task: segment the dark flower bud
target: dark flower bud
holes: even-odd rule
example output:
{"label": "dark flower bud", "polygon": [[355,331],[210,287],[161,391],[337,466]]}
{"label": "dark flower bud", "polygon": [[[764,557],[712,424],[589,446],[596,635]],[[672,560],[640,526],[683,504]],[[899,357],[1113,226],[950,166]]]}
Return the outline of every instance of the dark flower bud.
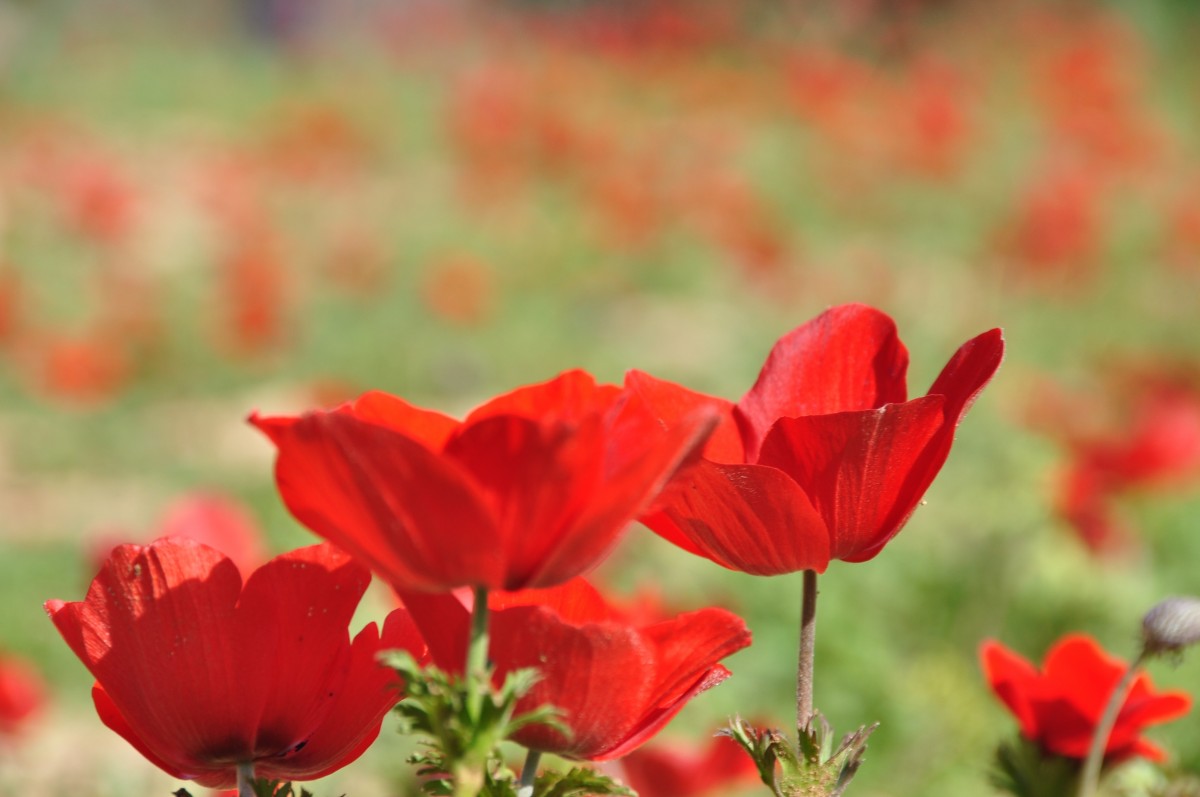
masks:
{"label": "dark flower bud", "polygon": [[1147,654],[1153,654],[1168,652],[1175,652],[1200,641],[1200,598],[1182,596],[1168,597],[1150,609],[1142,620],[1143,635]]}

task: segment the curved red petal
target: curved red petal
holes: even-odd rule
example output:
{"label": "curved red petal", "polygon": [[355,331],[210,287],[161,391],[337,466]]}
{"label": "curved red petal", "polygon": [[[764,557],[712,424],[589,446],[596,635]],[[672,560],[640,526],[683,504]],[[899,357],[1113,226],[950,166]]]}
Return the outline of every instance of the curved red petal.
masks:
{"label": "curved red petal", "polygon": [[576,369],[565,372],[546,382],[520,387],[508,393],[492,399],[471,412],[465,420],[466,425],[499,415],[510,415],[537,421],[553,421],[574,422],[603,410],[614,402],[619,392],[617,386],[597,383],[586,371]]}
{"label": "curved red petal", "polygon": [[641,371],[631,370],[625,376],[625,387],[636,393],[646,404],[655,417],[670,429],[703,408],[711,408],[716,411],[718,421],[702,452],[704,458],[716,462],[738,464],[745,462],[745,451],[739,430],[733,416],[733,403],[727,400],[695,392],[673,383],[655,378]]}
{"label": "curved red petal", "polygon": [[[263,668],[265,703],[261,711],[254,748],[256,757],[288,753],[325,721],[334,704],[337,692],[331,685],[342,682],[350,665],[350,641],[347,628],[370,581],[370,573],[328,542],[280,555],[253,573],[246,582],[238,608],[238,618],[247,638],[239,653],[246,668]],[[261,631],[267,627],[274,632],[268,635]]]}
{"label": "curved red petal", "polygon": [[[242,581],[232,562],[218,552],[184,537],[161,538],[150,546],[123,545],[116,548],[89,589],[85,602],[51,602],[46,607],[63,637],[96,678],[136,736],[160,750],[186,751],[196,760],[208,760],[225,755],[246,754],[251,747],[265,685],[263,668],[248,667],[238,646],[244,641],[234,612]],[[258,633],[268,637],[275,632],[267,627]]]}
{"label": "curved red petal", "polygon": [[[930,390],[928,396],[944,396],[943,423],[909,471],[906,481],[900,490],[906,495],[920,497],[925,493],[944,464],[951,449],[957,427],[978,395],[994,375],[1003,358],[1004,342],[1000,329],[995,329],[982,334],[962,345],[947,364]],[[917,501],[898,503],[883,524],[897,530],[903,526],[916,508]],[[879,553],[881,546],[864,550],[860,555],[844,559],[849,562],[867,561]]]}
{"label": "curved red petal", "polygon": [[[512,415],[491,416],[467,425],[447,443],[445,453],[470,474],[496,522],[496,538],[488,544],[490,556],[498,561],[499,579],[483,583],[492,588],[511,590],[534,585],[548,586],[547,579],[537,577],[557,546],[567,542],[568,533],[602,483],[606,441],[601,416],[594,414],[574,424],[544,424]],[[576,559],[564,564],[565,579],[581,572],[596,563],[596,557]],[[607,536],[600,542],[606,550],[621,529],[600,529]]]}
{"label": "curved red petal", "polygon": [[654,647],[636,629],[616,623],[587,624],[579,627],[564,622],[553,611],[532,605],[495,612],[491,622],[491,656],[497,667],[496,679],[502,679],[510,670],[536,666],[542,678],[517,705],[518,714],[549,703],[563,711],[565,724],[573,730],[570,739],[545,726],[530,726],[520,731],[513,739],[528,748],[579,759],[589,759],[620,744],[653,706],[652,680],[656,664]]}
{"label": "curved red petal", "polygon": [[1036,739],[1039,734],[1037,717],[1030,702],[1030,697],[1040,678],[1040,674],[1031,663],[997,642],[988,639],[979,649],[985,677],[994,692],[1016,717],[1024,734],[1029,738]]}
{"label": "curved red petal", "polygon": [[621,620],[621,613],[609,605],[595,588],[580,576],[555,587],[542,589],[529,589],[513,592],[489,592],[489,608],[496,611],[523,606],[540,606],[551,610],[563,621],[572,625]]}
{"label": "curved red petal", "polygon": [[901,529],[891,521],[899,516],[906,519],[923,495],[909,490],[910,474],[929,442],[942,426],[942,397],[930,396],[899,404],[888,404],[880,409],[796,418],[780,418],[764,441],[758,462],[783,470],[803,489],[831,532],[830,558],[859,562],[878,551]]}
{"label": "curved red petal", "polygon": [[376,656],[381,650],[404,649],[420,660],[424,657],[425,645],[407,612],[398,608],[387,616],[381,635],[374,624],[367,625],[353,640],[348,669],[339,685],[333,686],[332,707],[323,723],[306,739],[303,747],[293,754],[277,761],[261,761],[256,771],[259,777],[293,780],[310,780],[323,777],[353,762],[367,749],[379,734],[382,719],[398,700],[400,683],[394,671],[378,663]]}
{"label": "curved red petal", "polygon": [[103,724],[129,742],[143,757],[174,778],[189,780],[203,779],[207,785],[213,788],[228,788],[234,786],[236,781],[236,773],[233,763],[214,767],[193,759],[188,751],[155,744],[156,740],[145,740],[133,729],[101,685],[97,682],[92,689],[93,702],[99,717]]}
{"label": "curved red petal", "polygon": [[531,585],[540,586],[560,583],[585,571],[605,556],[619,537],[636,517],[655,502],[660,503],[671,500],[663,493],[672,478],[682,482],[699,461],[695,456],[716,420],[708,408],[701,408],[664,432],[652,417],[631,415],[611,431],[604,459],[604,471],[602,479],[558,545],[541,560]]}
{"label": "curved red petal", "polygon": [[389,428],[421,443],[432,451],[441,450],[450,434],[460,425],[458,421],[441,413],[417,407],[398,397],[379,391],[370,391],[361,396],[349,406],[335,411],[349,414],[360,420]]}
{"label": "curved red petal", "polygon": [[782,337],[772,349],[756,382],[737,404],[737,415],[749,461],[754,461],[760,444],[777,419],[870,409],[905,401],[908,353],[898,337],[894,321],[883,313],[860,303],[834,307]]}
{"label": "curved red petal", "polygon": [[396,590],[398,595],[427,646],[428,657],[438,667],[448,672],[461,672],[464,665],[471,622],[471,611],[457,595],[424,593]]}
{"label": "curved red petal", "polygon": [[689,551],[705,557],[727,568],[757,575],[776,575],[809,569],[824,573],[830,559],[830,531],[805,493],[792,478],[778,469],[756,465],[724,465],[702,461],[687,472],[678,488],[670,491],[659,511],[642,518],[643,522],[659,535]]}
{"label": "curved red petal", "polygon": [[301,523],[358,557],[396,586],[414,590],[439,591],[466,584],[499,585],[504,567],[496,553],[496,524],[469,478],[454,462],[398,432],[338,412],[309,414],[297,420],[252,418],[252,422],[270,436],[279,449],[275,472],[278,489],[287,507]]}

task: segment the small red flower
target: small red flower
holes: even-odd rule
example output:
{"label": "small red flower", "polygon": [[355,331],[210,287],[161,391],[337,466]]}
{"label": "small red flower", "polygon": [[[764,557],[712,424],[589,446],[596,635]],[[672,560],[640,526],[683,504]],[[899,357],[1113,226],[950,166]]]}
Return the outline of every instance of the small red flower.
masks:
{"label": "small red flower", "polygon": [[[750,633],[741,619],[724,609],[708,608],[642,627],[630,624],[581,578],[555,588],[490,594],[490,659],[496,665],[495,681],[498,685],[511,670],[535,667],[542,678],[517,705],[517,714],[551,703],[563,711],[570,737],[542,725],[525,727],[513,738],[528,748],[576,759],[603,761],[624,756],[651,738],[694,696],[726,679],[731,673],[717,661],[749,645]],[[460,673],[466,653],[470,616],[468,608],[455,595],[400,594],[428,643],[433,662],[447,671]]]}
{"label": "small red flower", "polygon": [[0,652],[0,737],[16,736],[31,718],[41,709],[45,702],[45,689],[42,679],[36,670],[25,661]]}
{"label": "small red flower", "polygon": [[[1042,671],[993,640],[985,642],[980,651],[985,675],[993,691],[1017,718],[1023,735],[1049,753],[1072,758],[1086,758],[1093,734],[1112,692],[1127,669],[1128,664],[1105,653],[1093,639],[1083,635],[1069,635],[1058,642],[1047,654]],[[1180,717],[1190,710],[1191,699],[1185,692],[1155,692],[1148,675],[1142,674],[1134,680],[1105,749],[1105,757],[1110,763],[1137,756],[1160,761],[1166,756],[1162,749],[1140,736],[1144,728]]]}
{"label": "small red flower", "polygon": [[423,656],[423,644],[405,611],[391,612],[380,633],[372,623],[351,640],[346,629],[371,575],[332,545],[321,544],[279,556],[254,572],[244,584],[234,563],[223,555],[188,538],[163,538],[148,546],[124,545],[115,550],[81,602],[48,601],[45,608],[67,643],[97,679],[92,695],[101,720],[156,765],[173,776],[216,789],[234,786],[238,764],[253,763],[257,777],[304,781],[322,777],[357,759],[378,734],[383,716],[397,700],[395,674],[374,661],[379,649],[404,648]]}
{"label": "small red flower", "polygon": [[736,785],[757,780],[757,769],[754,760],[732,739],[716,735],[704,748],[697,749],[667,745],[646,746],[632,752],[620,761],[625,781],[640,797],[696,797]]}
{"label": "small red flower", "polygon": [[543,384],[520,388],[480,406],[462,422],[375,391],[334,410],[301,416],[249,419],[277,445],[276,481],[284,502],[299,521],[369,564],[398,589],[437,592],[468,585],[504,590],[557,585],[589,569],[611,548],[621,531],[646,507],[685,459],[700,447],[713,419],[708,411],[691,415],[667,433],[636,397],[611,385],[597,385],[587,373],[573,370]]}
{"label": "small red flower", "polygon": [[988,331],[961,346],[924,397],[906,401],[905,374],[909,358],[890,317],[865,305],[844,305],[830,310],[782,338],[772,350],[753,388],[737,403],[699,394],[635,371],[626,380],[649,403],[669,427],[699,406],[719,409],[723,419],[708,443],[702,460],[667,491],[644,522],[667,540],[731,569],[765,576],[810,569],[823,572],[832,559],[861,563],[875,557],[904,525],[949,454],[957,424],[1001,363],[1004,345],[1000,330]]}

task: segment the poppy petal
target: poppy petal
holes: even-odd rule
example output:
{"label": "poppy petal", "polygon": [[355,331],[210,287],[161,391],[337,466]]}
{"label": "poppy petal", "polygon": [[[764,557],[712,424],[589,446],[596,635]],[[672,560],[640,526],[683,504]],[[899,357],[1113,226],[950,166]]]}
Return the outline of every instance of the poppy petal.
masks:
{"label": "poppy petal", "polygon": [[804,492],[791,477],[778,469],[756,465],[723,465],[703,460],[689,470],[678,488],[672,490],[660,510],[642,518],[645,524],[668,541],[730,569],[757,575],[775,575],[809,569],[824,573],[830,559],[830,535],[826,524]]}
{"label": "poppy petal", "polygon": [[891,404],[875,410],[779,419],[764,441],[759,462],[782,470],[802,486],[831,533],[831,558],[860,562],[868,551],[878,552],[901,528],[888,522],[890,518],[908,516],[922,496],[907,489],[907,475],[942,424],[943,397],[929,396],[900,404]]}
{"label": "poppy petal", "polygon": [[733,415],[734,404],[727,400],[702,394],[636,370],[626,373],[625,386],[636,393],[646,404],[651,412],[665,425],[670,428],[705,407],[712,407],[717,413],[717,425],[705,445],[702,454],[707,460],[723,463],[741,463],[745,461],[745,452],[738,427]]}
{"label": "poppy petal", "polygon": [[736,416],[746,445],[748,461],[755,461],[759,446],[777,419],[865,410],[906,400],[907,350],[899,339],[894,321],[887,315],[866,305],[850,304],[832,308],[784,336],[774,345],[755,383],[737,404]]}
{"label": "poppy petal", "polygon": [[494,555],[495,523],[468,476],[451,461],[398,432],[336,412],[307,414],[298,420],[251,417],[251,422],[270,436],[278,448],[276,479],[279,492],[292,514],[307,527],[364,561],[388,580],[409,589],[437,591],[446,588],[446,583],[498,585],[503,565]]}

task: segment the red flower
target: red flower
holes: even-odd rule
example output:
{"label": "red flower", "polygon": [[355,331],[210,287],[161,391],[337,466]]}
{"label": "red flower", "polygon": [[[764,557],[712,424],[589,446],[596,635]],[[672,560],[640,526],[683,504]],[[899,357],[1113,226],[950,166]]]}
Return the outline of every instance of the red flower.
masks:
{"label": "red flower", "polygon": [[423,654],[423,643],[405,612],[390,613],[380,634],[372,623],[351,641],[346,628],[371,575],[330,544],[317,545],[279,556],[254,572],[244,584],[229,558],[188,538],[164,538],[148,546],[128,545],[117,547],[81,602],[48,601],[45,607],[65,640],[97,679],[92,695],[101,720],[166,773],[216,789],[234,786],[238,764],[253,763],[257,777],[302,781],[322,777],[355,760],[377,736],[383,716],[396,701],[395,674],[374,661],[380,649],[405,648]]}
{"label": "red flower", "polygon": [[711,426],[711,414],[701,410],[667,433],[637,398],[610,385],[597,385],[588,374],[574,370],[542,384],[517,389],[476,409],[462,422],[375,391],[332,411],[310,413],[300,417],[250,418],[279,448],[275,477],[284,502],[301,523],[354,554],[399,589],[436,592],[469,585],[500,589],[547,587],[564,582],[591,567],[607,552],[625,526],[643,510],[685,459],[697,449]]}
{"label": "red flower", "polygon": [[[526,747],[575,759],[606,760],[626,755],[656,734],[692,697],[726,679],[731,673],[716,662],[750,644],[750,633],[741,619],[724,609],[708,608],[644,626],[629,625],[585,580],[577,579],[552,589],[490,594],[490,658],[496,667],[495,681],[500,684],[509,671],[536,666],[543,677],[517,705],[517,714],[548,703],[560,708],[572,733],[569,738],[543,725],[522,729],[514,739]],[[453,672],[461,671],[466,652],[470,616],[467,607],[455,596],[403,592],[401,596],[428,642],[431,656],[438,666]]]}
{"label": "red flower", "polygon": [[[993,691],[1017,718],[1023,735],[1049,753],[1072,758],[1086,757],[1094,730],[1114,689],[1128,667],[1126,663],[1105,653],[1092,638],[1081,635],[1070,635],[1059,641],[1048,653],[1041,673],[1023,658],[994,641],[986,641],[980,649],[984,673]],[[1119,715],[1105,751],[1106,761],[1113,762],[1136,756],[1160,761],[1166,756],[1161,749],[1139,736],[1145,727],[1178,718],[1190,709],[1192,699],[1184,692],[1155,692],[1149,677],[1142,673],[1136,678]]]}
{"label": "red flower", "polygon": [[626,380],[669,425],[698,406],[716,407],[724,417],[708,443],[703,457],[643,520],[657,533],[681,547],[734,570],[771,576],[810,568],[822,573],[833,558],[857,563],[873,558],[899,532],[948,456],[957,424],[1002,361],[1003,341],[999,330],[988,331],[963,345],[945,367],[926,396],[906,401],[905,375],[908,356],[890,317],[864,305],[844,305],[830,310],[785,336],[775,345],[754,386],[736,405],[633,371]]}
{"label": "red flower", "polygon": [[17,735],[21,729],[41,708],[45,701],[45,692],[42,680],[37,671],[24,661],[8,655],[0,654],[0,737]]}
{"label": "red flower", "polygon": [[743,782],[751,782],[757,780],[757,768],[750,756],[732,739],[716,735],[702,750],[663,745],[642,747],[626,756],[621,762],[625,782],[641,797],[695,797]]}

